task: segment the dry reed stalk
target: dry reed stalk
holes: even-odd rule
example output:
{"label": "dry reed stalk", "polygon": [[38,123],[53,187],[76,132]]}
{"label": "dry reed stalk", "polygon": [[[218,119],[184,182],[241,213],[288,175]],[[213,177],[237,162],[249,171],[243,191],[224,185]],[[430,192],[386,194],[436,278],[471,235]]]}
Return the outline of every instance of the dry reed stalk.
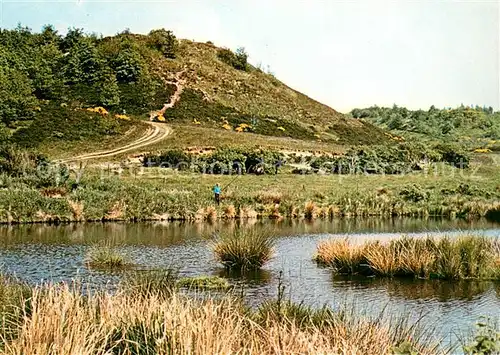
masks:
{"label": "dry reed stalk", "polygon": [[[401,340],[397,329],[392,329],[386,324],[360,319],[339,319],[334,324],[321,327],[315,326],[304,328],[295,324],[292,319],[286,318],[257,323],[238,301],[228,296],[221,299],[192,300],[175,293],[167,299],[152,295],[145,298],[137,298],[121,292],[112,295],[95,293],[85,296],[66,285],[35,290],[32,299],[32,312],[24,317],[16,339],[5,342],[4,354],[77,354],[81,355],[119,353],[126,354],[136,353],[175,354],[228,354],[237,353],[260,354],[338,353],[351,354],[375,354],[390,353],[395,342]],[[420,354],[436,354],[435,347],[417,347]],[[411,334],[405,334],[405,339],[412,338]]]}

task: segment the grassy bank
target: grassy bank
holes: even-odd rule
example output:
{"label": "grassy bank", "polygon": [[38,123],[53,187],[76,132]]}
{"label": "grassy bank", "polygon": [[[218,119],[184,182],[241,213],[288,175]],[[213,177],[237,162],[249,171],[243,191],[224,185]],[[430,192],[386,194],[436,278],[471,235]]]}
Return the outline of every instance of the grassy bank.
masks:
{"label": "grassy bank", "polygon": [[101,293],[85,296],[66,285],[33,289],[28,309],[21,305],[19,311],[23,316],[8,325],[12,336],[6,337],[4,331],[0,337],[3,354],[47,354],[56,352],[63,354],[107,354],[111,353],[130,354],[218,354],[241,353],[269,354],[286,353],[399,353],[403,348],[423,354],[434,354],[438,352],[435,343],[418,331],[419,326],[406,321],[395,321],[391,323],[383,317],[375,319],[362,318],[348,312],[337,313],[327,309],[316,310],[280,300],[272,301],[255,310],[250,310],[239,300],[229,295],[215,299],[210,297],[200,300],[185,297],[175,292],[171,294],[152,292],[144,293],[141,298],[121,290],[114,294]]}
{"label": "grassy bank", "polygon": [[372,241],[359,245],[353,244],[348,239],[327,241],[318,245],[317,252],[315,259],[319,264],[331,267],[337,272],[343,274],[354,274],[375,275],[385,277],[403,277],[449,279],[483,279],[500,280],[500,240],[471,235],[454,238],[445,237],[433,238],[405,237],[387,242]]}
{"label": "grassy bank", "polygon": [[[56,189],[39,187],[28,177],[11,177],[0,174],[0,221],[14,223],[59,221],[146,220],[203,220],[243,218],[332,218],[356,216],[416,216],[420,217],[433,216],[472,218],[499,215],[500,179],[499,168],[492,164],[463,170],[443,166],[443,170],[436,173],[421,172],[405,175],[294,175],[284,168],[279,175],[256,175],[228,176],[181,173],[159,168],[140,169],[136,168],[123,170],[120,175],[115,175],[113,169],[100,171],[86,169],[77,189],[71,190],[71,180]],[[221,206],[215,205],[211,191],[216,182],[223,187]]]}

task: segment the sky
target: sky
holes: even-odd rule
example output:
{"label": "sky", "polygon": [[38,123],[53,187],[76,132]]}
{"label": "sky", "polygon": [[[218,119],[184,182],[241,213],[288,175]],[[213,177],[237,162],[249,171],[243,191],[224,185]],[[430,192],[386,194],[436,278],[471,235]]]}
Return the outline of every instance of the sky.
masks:
{"label": "sky", "polygon": [[212,41],[217,45],[235,49],[240,46],[245,47],[253,64],[262,64],[288,85],[342,112],[347,112],[356,107],[399,105],[414,109],[435,107],[455,107],[461,104],[500,107],[500,1],[392,0],[341,1],[331,0],[239,0],[217,1],[213,0],[153,1],[130,0],[126,1],[73,0],[69,1],[36,1],[0,0],[0,28],[14,28],[19,23],[38,31],[46,24],[52,24],[63,34],[71,27],[84,28],[86,32],[94,32],[104,35],[113,35],[127,28],[136,33],[146,33],[155,28],[171,29],[178,37],[199,41]]}

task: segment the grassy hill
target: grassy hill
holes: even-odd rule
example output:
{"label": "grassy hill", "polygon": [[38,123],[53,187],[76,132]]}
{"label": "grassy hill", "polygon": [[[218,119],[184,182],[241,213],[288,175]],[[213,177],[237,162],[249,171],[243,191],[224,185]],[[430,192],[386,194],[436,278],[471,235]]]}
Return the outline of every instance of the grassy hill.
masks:
{"label": "grassy hill", "polygon": [[125,32],[106,38],[85,34],[82,30],[72,29],[63,37],[50,26],[46,26],[39,34],[22,27],[12,30],[0,30],[0,129],[11,133],[10,141],[24,147],[37,148],[52,155],[112,147],[137,137],[148,128],[143,122],[151,117],[181,127],[193,127],[193,138],[186,137],[187,128],[183,132],[184,141],[194,143],[202,130],[216,141],[222,135],[235,137],[224,141],[237,146],[240,142],[259,141],[261,145],[266,145],[266,137],[272,137],[271,143],[292,149],[297,145],[310,147],[330,145],[379,144],[388,140],[383,131],[369,123],[346,116],[288,87],[273,76],[247,63],[247,54],[242,50],[235,52],[211,44],[179,40],[168,30],[153,30],[147,35],[138,35]]}

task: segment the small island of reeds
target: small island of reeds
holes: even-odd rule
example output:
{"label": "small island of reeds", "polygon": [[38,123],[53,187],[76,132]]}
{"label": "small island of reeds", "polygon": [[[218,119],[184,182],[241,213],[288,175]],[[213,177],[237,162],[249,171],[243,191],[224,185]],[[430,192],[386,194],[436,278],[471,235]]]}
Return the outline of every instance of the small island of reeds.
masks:
{"label": "small island of reeds", "polygon": [[259,269],[272,258],[274,251],[274,236],[268,231],[259,231],[251,229],[237,229],[234,233],[219,235],[213,243],[213,249],[216,260],[222,264],[227,269],[247,271]]}
{"label": "small island of reeds", "polygon": [[318,264],[332,268],[336,272],[342,274],[355,274],[374,275],[384,277],[401,277],[430,278],[454,280],[465,279],[482,279],[496,280],[500,279],[500,243],[498,239],[472,235],[464,235],[455,237],[413,237],[405,236],[401,238],[385,242],[377,241],[369,241],[362,244],[357,244],[348,239],[337,239],[324,242],[318,245],[315,259]]}

